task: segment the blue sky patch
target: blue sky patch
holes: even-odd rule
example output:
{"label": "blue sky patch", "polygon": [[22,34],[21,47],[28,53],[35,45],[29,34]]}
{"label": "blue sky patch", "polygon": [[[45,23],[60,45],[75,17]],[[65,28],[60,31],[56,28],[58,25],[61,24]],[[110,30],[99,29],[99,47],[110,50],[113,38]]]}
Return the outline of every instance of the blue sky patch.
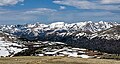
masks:
{"label": "blue sky patch", "polygon": [[116,22],[120,22],[120,0],[88,0],[0,0],[0,24],[22,24],[38,22],[45,23],[49,23],[59,21],[63,21],[69,23],[73,22],[88,21],[92,21],[96,22],[101,21]]}

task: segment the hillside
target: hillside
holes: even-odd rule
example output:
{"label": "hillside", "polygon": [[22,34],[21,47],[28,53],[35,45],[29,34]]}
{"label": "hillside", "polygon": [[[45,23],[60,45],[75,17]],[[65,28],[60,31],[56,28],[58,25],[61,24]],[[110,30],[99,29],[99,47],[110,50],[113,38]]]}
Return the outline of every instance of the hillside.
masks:
{"label": "hillside", "polygon": [[9,36],[13,36],[17,39],[23,41],[46,41],[61,42],[65,43],[69,45],[72,45],[74,47],[81,47],[93,50],[96,50],[109,53],[116,54],[120,54],[120,32],[119,34],[120,28],[119,30],[120,24],[111,22],[106,22],[102,21],[98,22],[87,21],[89,22],[84,22],[72,23],[70,24],[62,22],[57,22],[53,23],[46,25],[48,24],[37,23],[33,24],[17,25],[1,25],[0,27],[2,32],[5,33],[9,34]]}

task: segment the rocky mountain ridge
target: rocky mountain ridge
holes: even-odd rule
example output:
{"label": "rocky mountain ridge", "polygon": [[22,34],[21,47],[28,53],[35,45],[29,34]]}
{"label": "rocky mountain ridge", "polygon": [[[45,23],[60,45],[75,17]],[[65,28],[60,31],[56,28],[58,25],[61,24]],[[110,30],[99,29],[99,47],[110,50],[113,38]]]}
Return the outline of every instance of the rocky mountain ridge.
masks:
{"label": "rocky mountain ridge", "polygon": [[[60,35],[64,36],[64,34],[73,34],[77,32],[78,32],[80,33],[76,35],[79,36],[77,35],[83,36],[81,35],[86,36],[90,36],[87,38],[94,38],[96,36],[100,36],[100,34],[96,32],[99,32],[104,31],[111,28],[115,26],[117,26],[120,24],[109,22],[102,22],[104,21],[97,22],[87,21],[89,22],[84,22],[72,23],[70,24],[62,22],[58,22],[52,23],[48,25],[39,23],[32,24],[20,25],[2,25],[0,26],[1,30],[2,31],[13,35],[17,35],[16,36],[21,38],[21,37],[25,38],[29,40],[29,39],[33,38],[33,40],[35,40],[34,38],[39,39],[39,37],[44,37],[49,34],[58,33],[56,34]],[[118,36],[117,39],[119,38]]]}
{"label": "rocky mountain ridge", "polygon": [[68,23],[61,22],[57,22],[46,25],[46,24],[37,23],[33,24],[17,25],[1,25],[0,28],[3,33],[7,33],[7,34],[15,36],[16,38],[21,40],[28,41],[46,41],[61,42],[71,45],[75,47],[82,47],[87,49],[98,50],[104,52],[119,54],[120,54],[120,24],[111,22],[103,22],[105,21],[95,22],[89,21],[87,22],[81,22],[68,24]]}

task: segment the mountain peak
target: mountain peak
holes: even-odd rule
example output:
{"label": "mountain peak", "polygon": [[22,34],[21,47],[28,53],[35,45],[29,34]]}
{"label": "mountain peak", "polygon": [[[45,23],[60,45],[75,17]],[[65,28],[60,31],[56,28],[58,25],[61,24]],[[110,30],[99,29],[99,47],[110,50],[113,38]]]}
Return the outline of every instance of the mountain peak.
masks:
{"label": "mountain peak", "polygon": [[28,39],[29,36],[30,38],[33,37],[33,38],[39,36],[45,36],[47,34],[51,34],[57,32],[60,34],[63,33],[67,33],[65,32],[70,33],[82,31],[85,32],[95,33],[97,32],[106,30],[117,25],[118,25],[120,24],[109,22],[103,22],[105,21],[95,22],[89,21],[87,22],[81,22],[73,23],[69,24],[64,22],[57,22],[53,23],[46,25],[48,24],[43,24],[38,22],[34,24],[32,24],[22,25],[18,27],[19,26],[10,25],[9,27],[8,25],[4,26],[4,25],[0,27],[1,29],[1,31],[9,33],[14,35],[21,36],[26,35]]}

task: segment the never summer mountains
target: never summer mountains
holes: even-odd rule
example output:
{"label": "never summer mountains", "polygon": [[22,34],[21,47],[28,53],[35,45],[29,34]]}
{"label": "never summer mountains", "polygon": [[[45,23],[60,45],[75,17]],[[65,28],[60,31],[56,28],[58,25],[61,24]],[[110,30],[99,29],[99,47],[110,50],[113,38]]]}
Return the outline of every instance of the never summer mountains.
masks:
{"label": "never summer mountains", "polygon": [[2,33],[9,34],[11,36],[13,36],[20,40],[27,41],[47,41],[62,42],[75,47],[85,48],[93,50],[96,50],[109,53],[120,54],[120,24],[112,22],[102,22],[104,21],[96,22],[89,21],[87,22],[81,22],[68,24],[68,23],[61,22],[57,22],[46,25],[46,24],[37,23],[33,24],[17,25],[2,25],[0,26],[0,30]]}

